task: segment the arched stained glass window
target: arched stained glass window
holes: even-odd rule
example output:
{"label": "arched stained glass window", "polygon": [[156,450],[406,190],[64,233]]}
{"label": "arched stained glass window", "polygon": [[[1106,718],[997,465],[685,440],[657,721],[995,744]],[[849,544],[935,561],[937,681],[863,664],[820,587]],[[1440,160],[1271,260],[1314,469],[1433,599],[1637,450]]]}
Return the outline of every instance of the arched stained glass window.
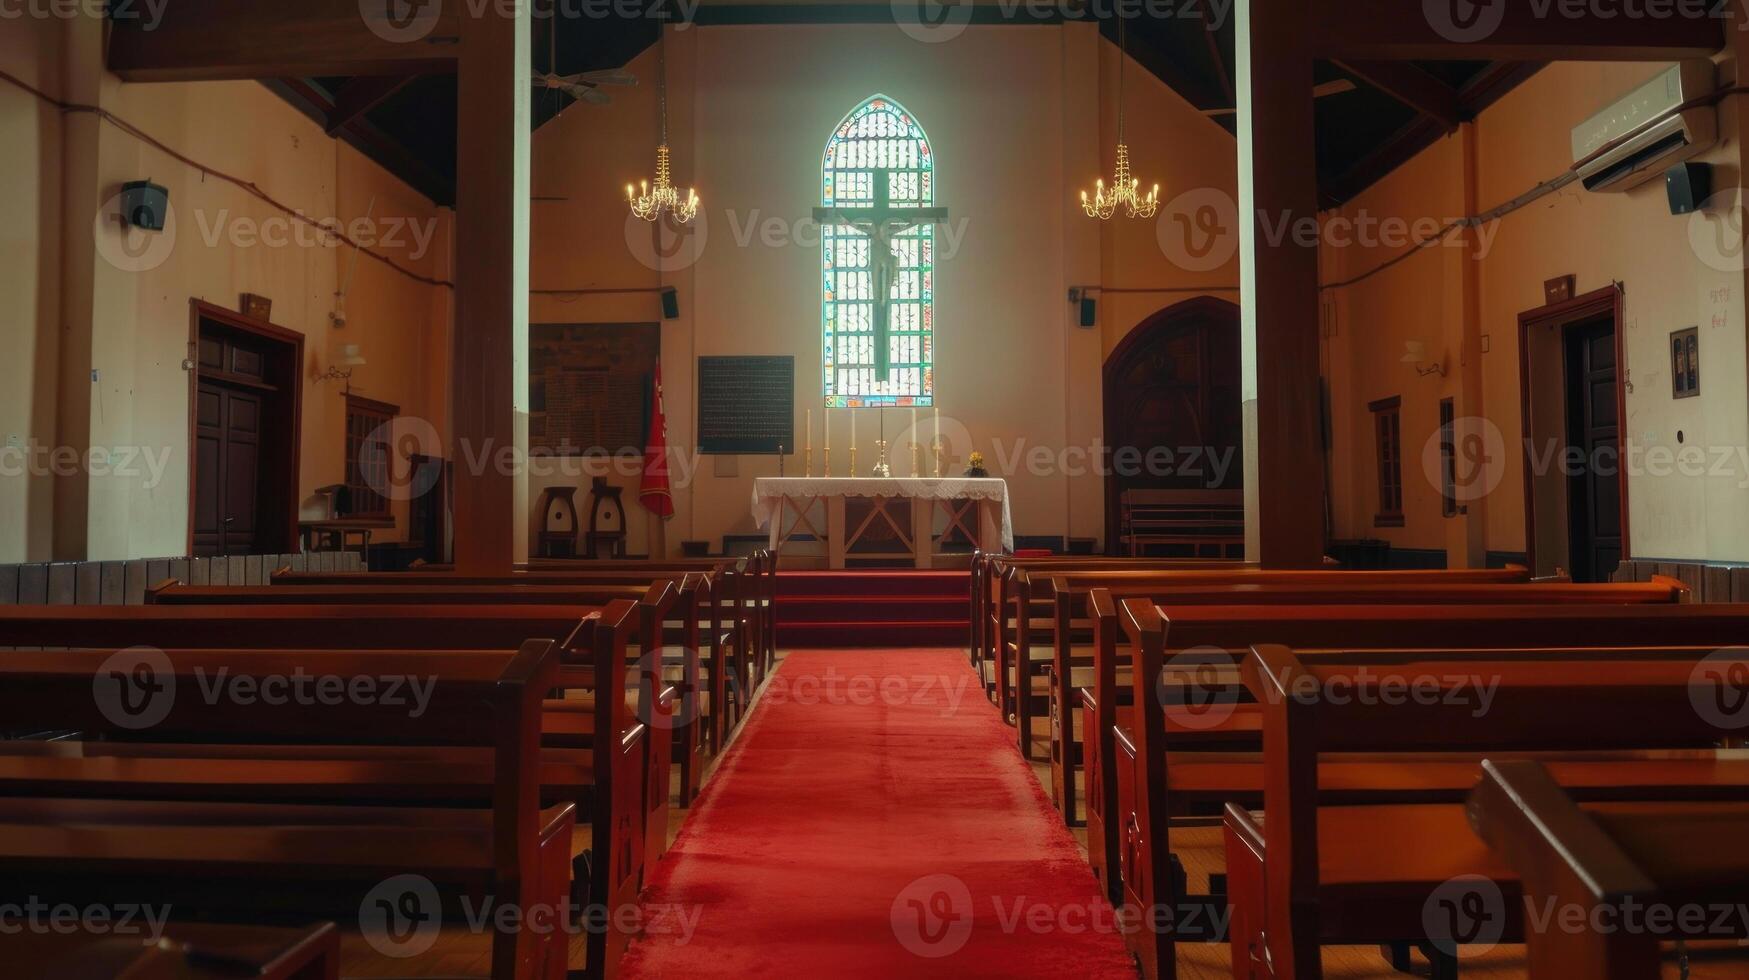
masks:
{"label": "arched stained glass window", "polygon": [[[934,206],[933,155],[923,129],[908,111],[889,97],[875,95],[846,115],[827,142],[822,163],[822,205],[838,219],[822,221],[824,394],[827,407],[930,406],[934,398],[934,223],[906,220],[918,209]],[[877,287],[886,282],[887,303],[876,302]],[[879,248],[886,248],[894,258],[882,263]]]}

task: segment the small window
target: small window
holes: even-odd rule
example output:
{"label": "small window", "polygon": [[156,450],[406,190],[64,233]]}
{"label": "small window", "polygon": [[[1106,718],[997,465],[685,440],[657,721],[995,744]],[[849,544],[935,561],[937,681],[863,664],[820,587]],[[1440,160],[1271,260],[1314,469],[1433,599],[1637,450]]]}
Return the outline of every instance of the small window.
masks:
{"label": "small window", "polygon": [[1375,520],[1375,527],[1404,527],[1400,426],[1400,397],[1392,397],[1371,403],[1368,407],[1374,415],[1379,485],[1379,505]]}
{"label": "small window", "polygon": [[1442,515],[1448,518],[1458,516],[1461,512],[1456,495],[1456,462],[1455,401],[1451,398],[1444,398],[1440,404],[1440,440]]}
{"label": "small window", "polygon": [[381,491],[391,486],[390,424],[399,412],[399,407],[352,395],[346,395],[345,478],[350,504],[349,517],[386,518],[391,517],[389,502]]}

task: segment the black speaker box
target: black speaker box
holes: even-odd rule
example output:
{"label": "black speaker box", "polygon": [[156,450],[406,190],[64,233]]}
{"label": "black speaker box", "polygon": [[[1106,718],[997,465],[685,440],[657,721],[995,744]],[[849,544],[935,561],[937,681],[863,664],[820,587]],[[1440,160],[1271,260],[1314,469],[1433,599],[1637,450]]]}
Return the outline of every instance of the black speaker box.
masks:
{"label": "black speaker box", "polygon": [[1665,178],[1671,212],[1674,216],[1689,214],[1700,209],[1711,196],[1712,180],[1712,165],[1703,163],[1688,162],[1676,165],[1666,172]]}
{"label": "black speaker box", "polygon": [[123,184],[121,194],[121,212],[127,224],[133,227],[154,231],[163,231],[169,206],[167,189],[143,180]]}
{"label": "black speaker box", "polygon": [[662,288],[660,293],[663,318],[667,320],[675,320],[680,316],[677,290],[673,287]]}
{"label": "black speaker box", "polygon": [[1080,301],[1080,313],[1079,326],[1084,327],[1093,327],[1096,322],[1096,299],[1084,296]]}

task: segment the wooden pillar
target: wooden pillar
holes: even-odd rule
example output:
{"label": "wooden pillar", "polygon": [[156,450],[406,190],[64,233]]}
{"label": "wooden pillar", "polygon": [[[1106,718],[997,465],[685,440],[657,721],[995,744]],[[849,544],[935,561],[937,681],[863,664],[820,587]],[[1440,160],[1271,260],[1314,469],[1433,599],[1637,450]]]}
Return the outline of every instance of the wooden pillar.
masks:
{"label": "wooden pillar", "polygon": [[1247,555],[1275,568],[1309,568],[1319,566],[1324,552],[1326,463],[1321,442],[1318,316],[1317,180],[1314,168],[1313,53],[1309,6],[1302,0],[1237,0],[1237,82],[1241,240],[1242,329]]}
{"label": "wooden pillar", "polygon": [[458,131],[455,298],[451,394],[455,473],[453,520],[457,571],[479,574],[508,573],[527,548],[525,351],[527,334],[529,274],[528,246],[531,38],[531,6],[517,3],[508,8],[493,6],[463,17],[461,54],[458,66]]}

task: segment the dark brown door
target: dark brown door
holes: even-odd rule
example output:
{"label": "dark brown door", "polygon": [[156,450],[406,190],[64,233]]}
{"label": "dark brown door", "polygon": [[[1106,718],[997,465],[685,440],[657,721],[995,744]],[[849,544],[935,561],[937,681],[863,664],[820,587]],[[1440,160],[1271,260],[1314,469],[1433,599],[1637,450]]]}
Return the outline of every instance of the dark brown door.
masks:
{"label": "dark brown door", "polygon": [[196,430],[197,460],[195,532],[195,555],[200,556],[256,553],[260,523],[262,396],[222,384],[203,381],[198,386]]}
{"label": "dark brown door", "polygon": [[1613,316],[1571,327],[1566,331],[1567,415],[1568,444],[1582,453],[1584,464],[1575,468],[1568,479],[1570,572],[1576,582],[1605,582],[1616,568],[1623,554],[1620,487],[1619,418],[1617,395],[1615,325]]}
{"label": "dark brown door", "polygon": [[1120,501],[1125,490],[1238,490],[1244,487],[1240,374],[1239,309],[1228,302],[1203,297],[1167,308],[1139,324],[1112,353],[1104,366],[1104,415],[1108,448],[1106,484],[1107,549],[1114,554],[1120,538]]}

